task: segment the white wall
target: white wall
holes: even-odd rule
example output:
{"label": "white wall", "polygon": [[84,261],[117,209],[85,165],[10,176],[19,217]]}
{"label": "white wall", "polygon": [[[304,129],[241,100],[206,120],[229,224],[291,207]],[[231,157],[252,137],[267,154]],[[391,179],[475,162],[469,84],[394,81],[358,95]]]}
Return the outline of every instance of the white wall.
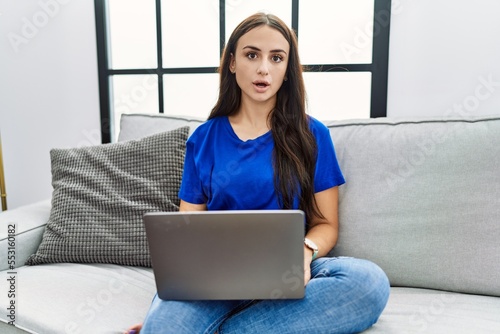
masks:
{"label": "white wall", "polygon": [[8,209],[51,197],[52,192],[49,150],[55,147],[72,147],[100,143],[97,60],[95,31],[94,4],[93,0],[24,0],[20,1],[0,0],[0,122],[6,179]]}
{"label": "white wall", "polygon": [[[51,197],[51,184],[49,150],[54,147],[70,147],[100,143],[100,135],[94,9],[92,0],[0,0],[0,121],[9,208]],[[500,2],[496,0],[393,0],[393,11],[391,31],[389,70],[388,117],[431,115],[440,116],[451,113],[469,115],[500,113],[500,21]],[[9,41],[17,35],[19,44]]]}
{"label": "white wall", "polygon": [[500,0],[393,0],[390,46],[388,104],[388,116],[397,117],[429,115],[433,116],[454,115],[475,115],[500,114],[500,18]]}

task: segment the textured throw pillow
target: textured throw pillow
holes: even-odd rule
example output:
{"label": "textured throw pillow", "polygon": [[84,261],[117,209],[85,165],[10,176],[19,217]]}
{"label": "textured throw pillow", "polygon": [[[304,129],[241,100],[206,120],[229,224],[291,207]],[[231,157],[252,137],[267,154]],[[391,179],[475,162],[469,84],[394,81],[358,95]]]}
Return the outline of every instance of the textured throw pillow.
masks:
{"label": "textured throw pillow", "polygon": [[36,253],[29,257],[26,264],[31,265],[61,262],[106,263],[151,267],[150,255],[142,219],[143,213],[154,211],[177,211],[179,203],[178,194],[182,175],[186,142],[190,127],[183,127],[171,131],[157,134],[137,140],[72,149],[51,149],[52,179],[53,191],[51,212],[42,241]]}

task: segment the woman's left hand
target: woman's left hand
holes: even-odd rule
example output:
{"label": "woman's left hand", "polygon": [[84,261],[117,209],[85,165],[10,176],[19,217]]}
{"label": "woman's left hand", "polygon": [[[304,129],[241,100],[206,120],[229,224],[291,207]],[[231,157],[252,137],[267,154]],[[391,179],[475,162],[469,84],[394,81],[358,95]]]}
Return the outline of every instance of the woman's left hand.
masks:
{"label": "woman's left hand", "polygon": [[313,254],[312,250],[304,246],[304,287],[308,283],[311,277],[311,270],[312,254]]}

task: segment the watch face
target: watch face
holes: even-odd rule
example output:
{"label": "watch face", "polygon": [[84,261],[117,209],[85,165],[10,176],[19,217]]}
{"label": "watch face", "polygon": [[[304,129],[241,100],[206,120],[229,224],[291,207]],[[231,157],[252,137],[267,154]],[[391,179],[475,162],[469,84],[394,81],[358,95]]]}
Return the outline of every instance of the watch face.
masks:
{"label": "watch face", "polygon": [[306,239],[305,238],[304,242],[308,248],[312,249],[314,251],[318,251],[318,249],[314,242],[310,241],[312,240]]}

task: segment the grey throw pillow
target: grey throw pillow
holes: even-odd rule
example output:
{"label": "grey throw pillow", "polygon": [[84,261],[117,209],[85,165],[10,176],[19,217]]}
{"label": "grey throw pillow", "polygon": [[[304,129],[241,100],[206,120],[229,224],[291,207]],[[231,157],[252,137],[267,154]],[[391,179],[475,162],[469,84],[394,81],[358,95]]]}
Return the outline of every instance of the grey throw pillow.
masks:
{"label": "grey throw pillow", "polygon": [[177,211],[179,205],[178,192],[182,176],[186,142],[189,131],[188,126],[136,140],[81,148],[51,150],[52,178],[53,191],[51,212],[42,241],[36,253],[29,257],[26,264],[31,265],[61,262],[106,263],[151,267],[150,255],[142,219],[143,213],[154,211]]}

